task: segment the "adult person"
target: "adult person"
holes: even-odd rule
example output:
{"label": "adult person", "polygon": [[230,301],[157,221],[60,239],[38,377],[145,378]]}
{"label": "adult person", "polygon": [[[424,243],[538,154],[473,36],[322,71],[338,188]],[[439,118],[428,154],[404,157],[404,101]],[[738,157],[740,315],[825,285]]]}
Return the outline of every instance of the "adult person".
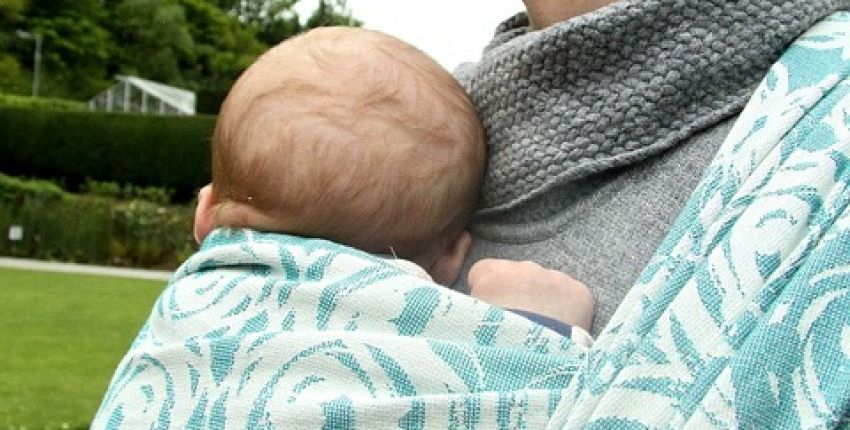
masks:
{"label": "adult person", "polygon": [[[614,2],[607,0],[523,0],[528,10],[502,23],[479,64],[463,66],[458,72],[484,121],[489,147],[489,161],[479,213],[472,229],[475,241],[467,265],[487,257],[531,260],[564,271],[591,288],[598,303],[593,332],[598,335],[643,270],[758,84],[789,43],[831,12],[850,7],[847,0],[768,0],[746,1],[633,0]],[[473,289],[487,283],[517,283],[517,288],[534,289],[523,283],[525,265],[503,261],[483,261],[470,276]]]}
{"label": "adult person", "polygon": [[[157,324],[149,324],[139,336],[152,347],[127,358],[104,401],[102,427],[118,428],[125,418],[125,408],[110,403],[122,392],[131,392],[155,418],[157,427],[223,427],[245,417],[253,428],[462,428],[758,428],[837,427],[850,416],[850,195],[850,39],[850,13],[835,13],[813,27],[778,59],[755,90],[748,89],[749,101],[657,251],[598,340],[588,349],[542,327],[453,291],[421,285],[370,286],[362,282],[293,288],[290,282],[261,283],[261,297],[232,295],[234,284],[225,280],[208,288],[166,292],[152,315],[184,321],[213,306],[222,306],[225,316],[256,312],[261,301],[286,318],[271,323],[267,312],[254,315],[244,327],[213,319],[190,326],[207,333],[188,339],[163,335]],[[268,235],[234,235],[207,240],[206,255],[178,272],[181,277],[235,256],[255,277],[270,273],[313,281],[333,268],[340,253],[308,252],[297,255],[306,271],[285,271],[290,256]],[[693,15],[722,22],[725,2],[660,0],[623,2],[600,9],[613,23],[594,23],[590,35],[627,29],[648,40],[638,45],[645,55],[675,60],[663,52],[672,44],[630,22],[649,4],[661,30],[679,23],[691,29]],[[562,185],[567,174],[527,162],[518,172],[542,172],[543,186],[500,207],[499,192],[485,193],[482,216],[523,205]],[[557,120],[583,117],[564,114],[527,90],[518,97],[542,108],[531,115],[530,124],[546,124],[547,107],[555,109]],[[276,361],[271,374],[254,373],[269,362],[234,361],[257,348],[272,348]],[[645,133],[658,131],[638,104],[620,121],[607,121],[617,132],[636,114]],[[239,375],[237,387],[215,384],[205,396],[198,388],[202,377],[220,378]],[[688,123],[674,116],[687,107],[667,112],[658,103],[651,105],[679,129],[690,130]],[[183,403],[177,413],[175,387],[190,388],[191,414]],[[545,69],[547,56],[520,55],[513,67],[539,64]],[[705,32],[686,39],[699,48],[714,47],[716,40]],[[193,357],[210,358],[211,366],[192,366],[177,350],[188,349]],[[591,36],[571,58],[596,52]],[[545,32],[516,38],[519,47],[530,46]],[[181,308],[177,293],[204,296]],[[788,3],[754,2],[774,14]],[[650,84],[659,81],[636,66],[630,71]],[[577,77],[590,88],[606,74]],[[731,62],[746,71],[746,55],[733,55]],[[837,7],[838,3],[814,2],[801,9]],[[676,90],[661,90],[664,101],[677,102]],[[591,22],[590,14],[564,23],[569,26]],[[495,147],[491,171],[498,171],[500,152]],[[632,59],[635,49],[620,48],[617,52]],[[488,119],[486,93],[478,103]],[[488,120],[491,140],[501,131]],[[697,82],[701,80],[700,71],[684,68]],[[501,49],[496,42],[482,66]],[[792,20],[783,19],[779,32],[792,27]],[[749,21],[746,28],[773,33]],[[708,90],[697,101],[709,100],[716,91]],[[513,97],[507,86],[495,96]],[[166,400],[155,405],[147,400],[156,395]],[[519,109],[502,117],[523,118]],[[608,103],[630,90],[621,87]],[[364,267],[364,276],[375,274],[374,267]],[[509,60],[495,59],[496,70]],[[624,162],[601,157],[603,164]],[[475,75],[468,82],[475,96]],[[689,50],[673,50],[684,59]],[[620,68],[604,68],[613,77]],[[547,153],[536,148],[525,156]]]}

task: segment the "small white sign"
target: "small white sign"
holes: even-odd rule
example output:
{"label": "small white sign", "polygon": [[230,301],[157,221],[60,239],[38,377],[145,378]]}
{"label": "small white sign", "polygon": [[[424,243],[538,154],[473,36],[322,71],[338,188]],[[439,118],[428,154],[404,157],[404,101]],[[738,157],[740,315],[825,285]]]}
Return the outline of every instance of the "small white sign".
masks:
{"label": "small white sign", "polygon": [[8,237],[10,241],[22,241],[23,237],[24,228],[20,225],[11,225],[8,232]]}

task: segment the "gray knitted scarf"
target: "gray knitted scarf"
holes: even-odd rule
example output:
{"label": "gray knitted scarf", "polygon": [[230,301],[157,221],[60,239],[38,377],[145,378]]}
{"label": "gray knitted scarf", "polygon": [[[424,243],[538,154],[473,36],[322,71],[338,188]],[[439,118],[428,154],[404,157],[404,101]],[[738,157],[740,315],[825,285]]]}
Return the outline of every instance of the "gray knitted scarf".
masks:
{"label": "gray knitted scarf", "polygon": [[787,45],[814,23],[835,10],[850,8],[850,0],[625,0],[540,31],[530,32],[526,15],[520,14],[503,23],[474,71],[459,74],[480,113],[487,135],[490,151],[480,215],[500,212],[569,182],[603,170],[634,163],[682,142],[694,133],[715,124],[741,109],[771,64],[776,61]]}

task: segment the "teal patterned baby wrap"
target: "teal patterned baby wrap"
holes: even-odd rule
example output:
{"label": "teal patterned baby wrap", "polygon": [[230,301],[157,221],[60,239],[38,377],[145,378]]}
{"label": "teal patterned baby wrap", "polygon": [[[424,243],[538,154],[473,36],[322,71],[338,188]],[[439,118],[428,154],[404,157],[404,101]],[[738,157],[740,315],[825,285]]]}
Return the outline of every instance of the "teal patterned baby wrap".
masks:
{"label": "teal patterned baby wrap", "polygon": [[497,309],[408,273],[384,259],[326,241],[245,230],[214,230],[197,253],[179,269],[158,301],[149,320],[118,369],[93,426],[97,428],[339,428],[401,426],[407,428],[495,427],[544,426],[560,399],[560,387],[566,386],[580,365],[581,348],[561,336],[512,313]]}
{"label": "teal patterned baby wrap", "polygon": [[850,175],[850,13],[836,13],[817,25],[793,44],[763,80],[658,251],[588,354],[588,367],[578,374],[551,422],[551,428],[827,428],[850,425]]}
{"label": "teal patterned baby wrap", "polygon": [[342,428],[501,428],[850,428],[850,94],[850,13],[838,13],[817,25],[790,47],[761,84],[663,244],[596,343],[588,350],[529,321],[418,278],[381,259],[330,242],[242,230],[216,230],[175,275],[116,372],[92,428]]}

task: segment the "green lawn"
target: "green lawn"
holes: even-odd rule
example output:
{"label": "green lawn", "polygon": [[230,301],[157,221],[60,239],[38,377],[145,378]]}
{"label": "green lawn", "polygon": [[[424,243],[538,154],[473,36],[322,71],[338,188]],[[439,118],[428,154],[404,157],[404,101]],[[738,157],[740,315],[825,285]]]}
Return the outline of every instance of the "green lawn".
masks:
{"label": "green lawn", "polygon": [[164,286],[164,282],[134,280],[118,278],[0,269],[0,429],[87,428],[99,404],[112,373],[151,310],[153,302]]}

